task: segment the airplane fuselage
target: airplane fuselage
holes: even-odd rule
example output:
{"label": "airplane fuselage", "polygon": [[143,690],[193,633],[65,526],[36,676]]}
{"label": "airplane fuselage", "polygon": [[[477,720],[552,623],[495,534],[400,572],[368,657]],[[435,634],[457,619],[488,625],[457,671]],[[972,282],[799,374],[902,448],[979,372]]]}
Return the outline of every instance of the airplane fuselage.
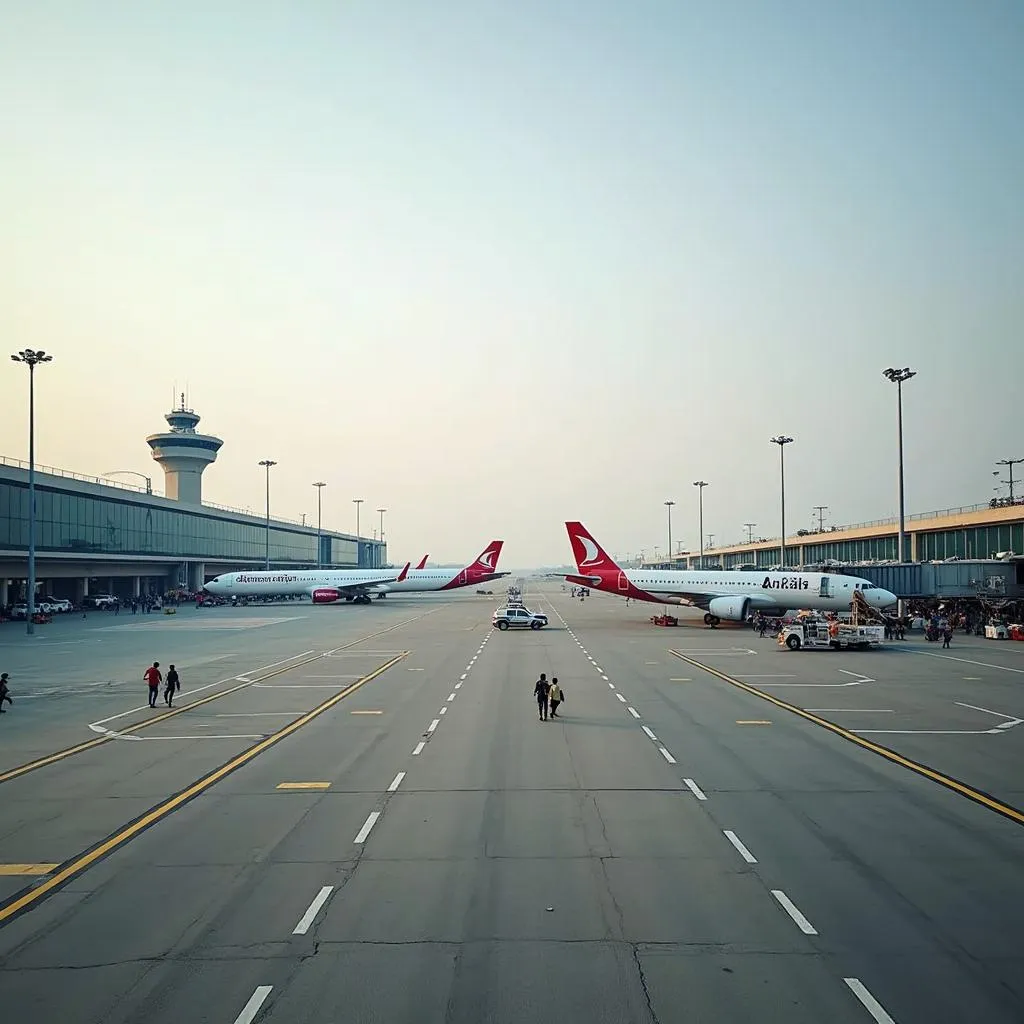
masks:
{"label": "airplane fuselage", "polygon": [[300,570],[293,572],[283,571],[247,571],[223,574],[206,584],[207,591],[222,596],[288,596],[309,594],[318,589],[343,589],[363,586],[372,593],[399,593],[435,591],[475,585],[507,575],[506,573],[489,573],[471,568],[462,570],[442,569],[409,570],[404,581],[377,583],[388,570]]}
{"label": "airplane fuselage", "polygon": [[577,574],[567,575],[570,581],[594,589],[632,599],[664,604],[690,605],[704,609],[716,618],[743,619],[750,613],[778,614],[799,609],[830,611],[849,611],[854,592],[861,591],[869,606],[882,608],[895,602],[895,596],[858,577],[828,573],[755,571],[622,569],[615,567],[590,570],[580,565]]}

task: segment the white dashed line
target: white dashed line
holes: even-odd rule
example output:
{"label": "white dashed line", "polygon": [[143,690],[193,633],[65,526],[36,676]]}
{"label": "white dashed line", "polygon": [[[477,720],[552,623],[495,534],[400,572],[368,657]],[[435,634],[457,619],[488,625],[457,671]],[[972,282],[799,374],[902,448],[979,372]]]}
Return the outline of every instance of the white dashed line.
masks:
{"label": "white dashed line", "polygon": [[845,982],[857,998],[878,1024],[895,1024],[893,1019],[860,981],[856,978],[843,978]]}
{"label": "white dashed line", "polygon": [[740,854],[747,863],[752,864],[758,863],[756,859],[733,831],[729,830],[723,830],[725,836]]}
{"label": "white dashed line", "polygon": [[694,780],[685,777],[682,782],[687,786],[697,799],[703,801],[707,799],[706,796],[695,782]]}
{"label": "white dashed line", "polygon": [[613,692],[616,688],[614,684],[610,682],[609,683],[609,688],[613,690]]}
{"label": "white dashed line", "polygon": [[439,711],[439,715],[443,715],[447,713],[448,708],[445,704]]}
{"label": "white dashed line", "polygon": [[456,684],[454,688],[456,691],[460,689],[462,685],[462,683],[460,682]]}
{"label": "white dashed line", "polygon": [[804,934],[811,935],[817,935],[818,933],[808,920],[792,902],[784,892],[780,890],[771,890],[771,893]]}
{"label": "white dashed line", "polygon": [[428,733],[432,733],[437,729],[441,719],[437,718],[432,721],[427,730]]}
{"label": "white dashed line", "polygon": [[292,934],[297,935],[303,935],[307,933],[317,914],[326,902],[335,887],[332,886],[323,886],[308,908],[294,929]]}
{"label": "white dashed line", "polygon": [[646,735],[653,741],[657,742],[657,738],[653,731],[648,727],[645,724],[642,728]]}
{"label": "white dashed line", "polygon": [[421,753],[425,746],[425,742],[420,741],[412,751],[412,756],[417,756]]}
{"label": "white dashed line", "polygon": [[455,692],[453,692],[448,696],[447,701],[450,702],[454,700],[456,696]]}
{"label": "white dashed line", "polygon": [[662,746],[659,746],[659,750],[669,764],[677,764],[676,760],[666,748]]}
{"label": "white dashed line", "polygon": [[638,719],[641,717],[637,711],[631,706],[627,707],[627,709],[630,714],[636,719]]}
{"label": "white dashed line", "polygon": [[380,816],[380,812],[375,811],[370,813],[364,824],[355,838],[353,842],[356,844],[360,844],[364,843],[370,832],[376,823]]}
{"label": "white dashed line", "polygon": [[602,673],[602,679],[605,679],[603,680],[608,681],[608,677]]}
{"label": "white dashed line", "polygon": [[251,1024],[261,1008],[264,1002],[272,990],[272,986],[265,985],[257,987],[241,1012],[234,1021],[234,1024]]}
{"label": "white dashed line", "polygon": [[398,773],[388,788],[387,792],[392,793],[396,791],[407,774],[403,771]]}
{"label": "white dashed line", "polygon": [[615,695],[620,702],[625,703],[626,703],[626,699],[621,693],[617,692],[616,691]]}
{"label": "white dashed line", "polygon": [[463,673],[460,677],[460,681],[464,681],[466,678],[467,673]]}

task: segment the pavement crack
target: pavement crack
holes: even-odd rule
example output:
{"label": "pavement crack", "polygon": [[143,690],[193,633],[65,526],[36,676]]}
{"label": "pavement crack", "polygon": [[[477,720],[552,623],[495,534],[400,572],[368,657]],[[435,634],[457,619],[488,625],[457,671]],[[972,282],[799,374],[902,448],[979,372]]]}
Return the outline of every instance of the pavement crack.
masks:
{"label": "pavement crack", "polygon": [[630,948],[648,1011],[650,1019],[654,1024],[660,1024],[658,1016],[654,1008],[646,977],[639,954],[639,948],[637,944],[631,943]]}

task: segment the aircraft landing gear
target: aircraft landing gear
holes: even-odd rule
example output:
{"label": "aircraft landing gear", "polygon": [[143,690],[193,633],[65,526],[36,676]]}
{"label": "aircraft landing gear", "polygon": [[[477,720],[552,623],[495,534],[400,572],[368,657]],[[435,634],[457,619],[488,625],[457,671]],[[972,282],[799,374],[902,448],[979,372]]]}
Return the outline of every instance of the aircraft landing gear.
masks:
{"label": "aircraft landing gear", "polygon": [[704,621],[707,626],[714,628],[720,624],[720,618],[708,612],[704,616]]}

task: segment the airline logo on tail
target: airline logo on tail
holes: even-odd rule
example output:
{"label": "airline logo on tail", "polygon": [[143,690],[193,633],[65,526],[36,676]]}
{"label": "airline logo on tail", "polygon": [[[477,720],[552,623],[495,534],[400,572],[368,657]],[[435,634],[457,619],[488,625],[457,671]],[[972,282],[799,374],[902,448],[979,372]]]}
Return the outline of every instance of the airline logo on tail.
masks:
{"label": "airline logo on tail", "polygon": [[484,550],[470,568],[479,569],[485,572],[490,573],[494,572],[503,546],[503,541],[499,540],[495,540]]}
{"label": "airline logo on tail", "polygon": [[566,527],[571,543],[576,564],[579,569],[610,568],[615,568],[616,564],[580,522],[566,522]]}
{"label": "airline logo on tail", "polygon": [[424,555],[421,561],[414,567],[417,571],[425,569],[429,555]]}

